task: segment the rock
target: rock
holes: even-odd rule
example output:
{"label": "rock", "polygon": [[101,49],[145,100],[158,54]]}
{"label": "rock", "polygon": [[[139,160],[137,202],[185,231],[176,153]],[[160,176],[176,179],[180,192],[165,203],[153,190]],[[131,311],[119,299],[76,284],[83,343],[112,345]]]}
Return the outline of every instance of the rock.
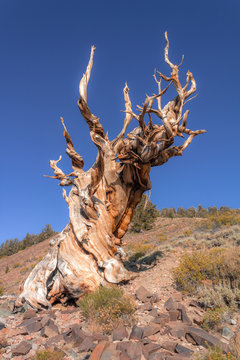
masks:
{"label": "rock", "polygon": [[108,336],[106,335],[100,334],[102,333],[93,332],[92,335],[93,341],[104,341],[102,340],[108,341]]}
{"label": "rock", "polygon": [[161,324],[163,326],[170,321],[170,318],[169,313],[158,313],[158,316],[154,318],[153,322],[159,324]]}
{"label": "rock", "polygon": [[155,303],[159,301],[160,300],[158,294],[154,293],[153,295],[152,293],[151,300],[150,298],[151,303]]}
{"label": "rock", "polygon": [[164,307],[165,307],[167,311],[174,310],[176,310],[178,306],[175,300],[171,297],[164,303]]}
{"label": "rock", "polygon": [[170,321],[177,321],[181,316],[181,314],[179,310],[170,310],[169,313]]}
{"label": "rock", "polygon": [[139,310],[144,311],[151,311],[153,308],[152,304],[150,303],[152,302],[147,302],[143,304],[141,304],[138,308]]}
{"label": "rock", "polygon": [[195,307],[199,307],[199,303],[195,300],[191,300],[191,303],[190,301],[189,306]]}
{"label": "rock", "polygon": [[0,322],[0,330],[3,330],[1,329],[6,328],[5,324],[2,322]]}
{"label": "rock", "polygon": [[150,342],[150,343],[145,345],[144,348],[144,350],[143,350],[146,355],[147,352],[147,359],[149,355],[159,350],[159,348],[160,350],[162,346],[161,345],[156,343]]}
{"label": "rock", "polygon": [[105,341],[101,342],[94,348],[94,349],[89,359],[90,360],[100,360],[101,356],[104,351],[110,344],[109,342]]}
{"label": "rock", "polygon": [[44,346],[46,349],[50,349],[51,347],[57,345],[60,349],[65,343],[65,341],[63,335],[57,335],[55,336],[50,338],[45,342]]}
{"label": "rock", "polygon": [[129,339],[132,340],[141,340],[143,336],[143,332],[144,332],[142,328],[136,325],[134,325],[131,332]]}
{"label": "rock", "polygon": [[150,355],[147,359],[150,360],[165,360],[167,356],[172,355],[168,353],[170,352],[168,352],[162,351],[164,352],[159,352],[151,354]]}
{"label": "rock", "polygon": [[149,298],[151,298],[152,294],[151,294],[142,286],[140,286],[137,290],[135,294],[136,297],[139,301],[144,302],[144,303],[149,301]]}
{"label": "rock", "polygon": [[161,343],[163,349],[167,350],[171,352],[174,352],[176,347],[178,344],[177,342],[169,340],[164,341],[162,344]]}
{"label": "rock", "polygon": [[93,339],[90,337],[86,337],[82,342],[79,347],[78,350],[80,352],[87,352],[94,349],[95,348],[95,344],[93,343]]}
{"label": "rock", "polygon": [[30,309],[26,311],[23,316],[23,320],[30,319],[36,317],[37,312],[35,310],[31,309]]}
{"label": "rock", "polygon": [[229,323],[232,325],[237,325],[237,321],[233,319],[230,319]]}
{"label": "rock", "polygon": [[185,336],[186,340],[190,343],[194,345],[197,345],[197,343],[190,334],[187,333]]}
{"label": "rock", "polygon": [[189,325],[192,325],[192,322],[188,316],[186,310],[185,306],[182,304],[178,304],[178,309],[180,312],[180,319],[181,319],[183,323],[185,323]]}
{"label": "rock", "polygon": [[81,331],[81,326],[77,325],[72,325],[69,330],[64,333],[63,334],[64,339],[66,342],[67,344],[72,343],[74,347],[80,346],[80,345],[85,338],[86,337],[90,335],[86,333],[82,330]]}
{"label": "rock", "polygon": [[194,352],[194,351],[191,350],[179,344],[178,344],[175,349],[176,352],[181,355],[187,357],[191,357]]}
{"label": "rock", "polygon": [[182,301],[182,295],[179,291],[179,293],[176,293],[171,296],[173,297],[175,301],[179,302]]}
{"label": "rock", "polygon": [[179,322],[170,322],[167,324],[167,328],[169,329],[170,334],[174,337],[180,338],[185,337],[186,333],[187,333],[188,327],[187,325]]}
{"label": "rock", "polygon": [[31,322],[27,325],[26,324],[26,328],[29,334],[31,334],[31,333],[40,331],[42,329],[42,325],[40,321],[36,320]]}
{"label": "rock", "polygon": [[152,309],[150,312],[149,310],[149,315],[155,317],[159,316],[158,315],[158,310],[159,309],[156,308]]}
{"label": "rock", "polygon": [[32,345],[29,343],[25,341],[23,341],[19,343],[16,347],[12,349],[12,355],[14,356],[18,356],[25,355],[32,349]]}
{"label": "rock", "polygon": [[50,338],[55,336],[59,334],[59,332],[58,328],[55,324],[51,324],[50,322],[50,324],[45,326],[45,327],[42,328],[41,332],[41,336]]}
{"label": "rock", "polygon": [[153,335],[160,331],[161,327],[159,324],[154,323],[150,323],[150,324],[144,327],[143,330],[143,337],[147,337],[151,335]]}
{"label": "rock", "polygon": [[138,343],[134,343],[130,341],[123,341],[125,342],[121,342],[117,343],[117,350],[118,350],[122,351],[123,355],[129,356],[128,357],[132,360],[140,360],[142,355],[142,350]]}
{"label": "rock", "polygon": [[114,341],[118,340],[120,341],[124,339],[124,338],[128,338],[128,333],[126,329],[126,327],[122,326],[118,326],[117,328],[113,330],[112,335],[112,340]]}
{"label": "rock", "polygon": [[221,340],[214,336],[208,333],[202,329],[193,327],[189,327],[188,331],[187,331],[196,342],[197,344],[203,346],[207,348],[209,346],[207,345],[214,346],[220,346],[223,350],[225,353],[229,352],[229,348],[227,344],[223,343]]}
{"label": "rock", "polygon": [[229,340],[234,337],[235,334],[229,327],[225,326],[222,331],[222,335],[225,339]]}

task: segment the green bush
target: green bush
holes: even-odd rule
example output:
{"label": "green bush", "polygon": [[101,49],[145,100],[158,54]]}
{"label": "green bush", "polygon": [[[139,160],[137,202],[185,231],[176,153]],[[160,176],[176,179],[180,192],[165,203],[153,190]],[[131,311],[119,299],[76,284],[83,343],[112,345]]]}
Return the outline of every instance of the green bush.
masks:
{"label": "green bush", "polygon": [[216,308],[208,309],[206,311],[203,318],[202,327],[207,331],[214,329],[216,329],[217,326],[223,322],[224,318],[224,314],[226,313],[227,309],[226,307],[214,307]]}
{"label": "green bush", "polygon": [[86,318],[92,322],[96,322],[102,328],[103,332],[110,333],[118,324],[123,323],[129,324],[133,322],[134,307],[133,303],[130,299],[123,295],[123,291],[115,287],[99,287],[99,289],[94,292],[87,294],[81,299],[79,300],[78,304],[82,310]]}
{"label": "green bush", "polygon": [[154,223],[156,218],[159,216],[159,212],[156,208],[156,204],[155,206],[149,199],[148,200],[146,195],[143,195],[141,200],[139,204],[137,205],[131,224],[130,232],[138,233],[142,231],[143,230],[148,230],[152,229]]}

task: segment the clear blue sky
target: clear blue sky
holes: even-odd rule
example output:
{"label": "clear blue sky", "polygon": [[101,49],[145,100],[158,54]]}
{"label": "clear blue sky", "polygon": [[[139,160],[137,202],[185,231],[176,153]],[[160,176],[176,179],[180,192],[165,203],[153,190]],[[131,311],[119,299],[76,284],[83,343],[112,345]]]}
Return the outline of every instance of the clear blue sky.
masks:
{"label": "clear blue sky", "polygon": [[199,1],[125,0],[118,1],[42,0],[0,0],[0,74],[1,162],[0,241],[16,237],[22,239],[27,232],[39,233],[46,223],[52,224],[53,228],[60,231],[68,221],[68,209],[57,181],[44,178],[43,174],[52,175],[48,160],[64,155],[60,166],[67,172],[71,170],[70,161],[65,153],[65,142],[59,116],[63,117],[78,151],[85,159],[85,169],[95,161],[96,151],[89,137],[88,128],[81,117],[77,106],[78,84],[87,64],[91,45],[97,46],[88,94],[88,102],[93,112],[100,117],[105,130],[109,130],[110,139],[121,130],[124,115],[120,110],[124,109],[122,91],[125,81],[128,81],[133,108],[144,101],[145,95],[156,90],[152,75],[155,67],[167,75],[170,71],[164,61],[164,31],[167,30],[170,42],[170,57],[173,62],[180,63],[181,55],[185,55],[182,71],[182,80],[188,68],[192,71],[197,82],[199,96],[189,104],[190,114],[188,120],[189,127],[193,129],[205,128],[208,132],[196,138],[185,152],[183,157],[173,158],[166,165],[152,169],[152,200],[160,208],[172,206],[179,207],[225,205],[235,208],[240,206],[240,176],[239,145],[240,123],[239,111],[240,57],[240,0]]}

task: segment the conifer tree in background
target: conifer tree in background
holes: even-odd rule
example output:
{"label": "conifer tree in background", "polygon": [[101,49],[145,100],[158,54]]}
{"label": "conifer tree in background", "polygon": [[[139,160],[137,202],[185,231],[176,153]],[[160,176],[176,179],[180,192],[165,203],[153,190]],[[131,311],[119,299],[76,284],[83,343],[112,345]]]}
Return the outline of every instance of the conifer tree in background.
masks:
{"label": "conifer tree in background", "polygon": [[136,208],[134,216],[132,220],[132,222],[130,231],[133,232],[138,233],[142,231],[143,230],[148,230],[152,229],[154,223],[156,218],[160,215],[158,210],[156,209],[156,205],[155,205],[150,201],[144,193],[140,202]]}

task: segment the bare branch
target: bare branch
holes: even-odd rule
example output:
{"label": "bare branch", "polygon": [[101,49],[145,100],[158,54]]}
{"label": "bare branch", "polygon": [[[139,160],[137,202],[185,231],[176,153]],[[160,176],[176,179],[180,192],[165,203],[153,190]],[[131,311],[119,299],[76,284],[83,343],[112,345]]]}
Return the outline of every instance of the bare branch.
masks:
{"label": "bare branch", "polygon": [[55,176],[51,176],[45,175],[45,177],[54,178],[52,179],[57,179],[61,180],[59,184],[61,186],[67,186],[72,185],[72,179],[68,177],[71,175],[74,176],[74,174],[70,174],[68,175],[64,174],[64,173],[57,165],[57,163],[61,161],[62,157],[61,154],[59,158],[59,159],[55,161],[56,160],[50,160],[50,165],[51,167],[54,171]]}
{"label": "bare branch", "polygon": [[93,114],[92,114],[87,104],[87,87],[90,77],[93,64],[93,59],[95,48],[96,47],[92,46],[91,51],[89,62],[85,73],[84,73],[79,85],[79,89],[80,97],[78,103],[78,105],[82,115],[86,121],[89,127],[90,131],[93,131],[98,134],[104,138],[105,138],[104,130],[99,120],[100,119]]}
{"label": "bare branch", "polygon": [[64,134],[63,134],[65,138],[67,143],[67,147],[66,152],[68,155],[72,160],[72,166],[75,172],[76,171],[82,170],[84,163],[83,158],[75,151],[73,143],[64,123],[64,121],[62,117],[61,116],[61,121],[64,128]]}

